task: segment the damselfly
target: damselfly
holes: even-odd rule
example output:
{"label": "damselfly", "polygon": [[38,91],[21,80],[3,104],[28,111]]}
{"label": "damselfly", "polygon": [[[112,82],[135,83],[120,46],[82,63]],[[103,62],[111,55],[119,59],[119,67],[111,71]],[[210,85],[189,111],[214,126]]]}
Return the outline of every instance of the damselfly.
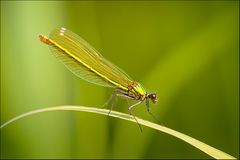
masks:
{"label": "damselfly", "polygon": [[51,32],[50,36],[40,35],[39,37],[41,41],[50,46],[52,53],[72,72],[79,77],[89,82],[99,85],[107,87],[111,87],[115,89],[115,95],[117,96],[124,97],[128,99],[137,100],[138,102],[128,107],[129,112],[137,122],[141,130],[142,130],[137,120],[133,114],[131,109],[145,101],[146,105],[147,111],[153,116],[149,109],[149,98],[153,103],[157,103],[157,97],[156,93],[149,93],[142,87],[140,83],[134,81],[122,70],[107,60],[90,45],[78,35],[64,28],[57,28]]}

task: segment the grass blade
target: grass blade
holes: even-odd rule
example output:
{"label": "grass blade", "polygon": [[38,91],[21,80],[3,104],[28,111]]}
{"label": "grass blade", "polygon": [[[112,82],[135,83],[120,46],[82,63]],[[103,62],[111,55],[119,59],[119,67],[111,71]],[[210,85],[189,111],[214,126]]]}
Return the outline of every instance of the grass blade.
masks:
{"label": "grass blade", "polygon": [[[204,143],[189,136],[169,128],[141,119],[136,117],[137,118],[139,123],[150,128],[152,128],[163,132],[178,138],[190,144],[195,147],[204,152],[210,156],[217,159],[236,159],[236,158],[215,148],[208,145]],[[52,107],[40,109],[38,109],[28,112],[22,114],[13,118],[6,122],[1,125],[1,129],[7,125],[11,123],[24,117],[43,112],[53,111],[62,110],[66,110],[79,111],[96,113],[106,115],[108,115],[108,114],[109,110],[105,109],[95,108],[91,107],[75,106],[55,106],[57,107]],[[130,121],[136,123],[136,122],[133,118],[133,117],[128,114],[123,113],[114,111],[111,111],[110,116]]]}

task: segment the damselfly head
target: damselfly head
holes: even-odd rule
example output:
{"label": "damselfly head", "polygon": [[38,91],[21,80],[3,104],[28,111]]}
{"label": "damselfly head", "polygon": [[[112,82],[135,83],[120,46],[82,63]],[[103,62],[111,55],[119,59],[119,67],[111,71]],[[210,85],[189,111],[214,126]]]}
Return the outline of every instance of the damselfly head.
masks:
{"label": "damselfly head", "polygon": [[157,94],[155,93],[150,93],[149,95],[148,93],[148,98],[151,99],[152,102],[155,103],[157,102]]}

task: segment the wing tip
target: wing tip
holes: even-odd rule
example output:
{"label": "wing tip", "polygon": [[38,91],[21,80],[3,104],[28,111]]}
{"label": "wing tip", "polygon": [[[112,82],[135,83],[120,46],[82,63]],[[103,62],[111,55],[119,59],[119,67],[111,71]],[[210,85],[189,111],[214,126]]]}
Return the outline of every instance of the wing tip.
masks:
{"label": "wing tip", "polygon": [[47,36],[40,34],[39,36],[39,40],[48,45],[52,44],[50,40]]}

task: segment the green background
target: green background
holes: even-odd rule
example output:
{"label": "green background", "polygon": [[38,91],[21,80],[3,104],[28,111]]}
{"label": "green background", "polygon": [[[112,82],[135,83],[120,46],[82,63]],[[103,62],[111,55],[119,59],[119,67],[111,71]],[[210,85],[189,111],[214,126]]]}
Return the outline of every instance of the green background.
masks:
{"label": "green background", "polygon": [[[109,60],[124,70],[135,80],[139,82],[149,91],[156,91],[160,101],[155,105],[151,104],[152,111],[164,125],[193,137],[238,158],[239,156],[239,46],[239,9],[237,1],[204,1],[200,2],[184,1],[175,2],[153,1],[121,1],[76,1],[62,2],[1,1],[1,124],[19,114],[39,108],[62,105],[77,105],[93,107],[99,107],[103,105],[110,95],[112,90],[83,81],[67,70],[50,52],[47,46],[39,41],[38,34],[48,35],[55,27],[64,27],[76,33],[85,39]],[[144,127],[142,134],[136,124],[102,115],[69,111],[56,111],[34,115],[15,122],[1,129],[1,158],[210,158],[208,155],[176,138],[154,130]],[[144,103],[134,109],[134,113],[140,117],[154,122],[153,118],[148,115]],[[114,109],[126,113],[128,105],[123,99],[119,99]]]}

